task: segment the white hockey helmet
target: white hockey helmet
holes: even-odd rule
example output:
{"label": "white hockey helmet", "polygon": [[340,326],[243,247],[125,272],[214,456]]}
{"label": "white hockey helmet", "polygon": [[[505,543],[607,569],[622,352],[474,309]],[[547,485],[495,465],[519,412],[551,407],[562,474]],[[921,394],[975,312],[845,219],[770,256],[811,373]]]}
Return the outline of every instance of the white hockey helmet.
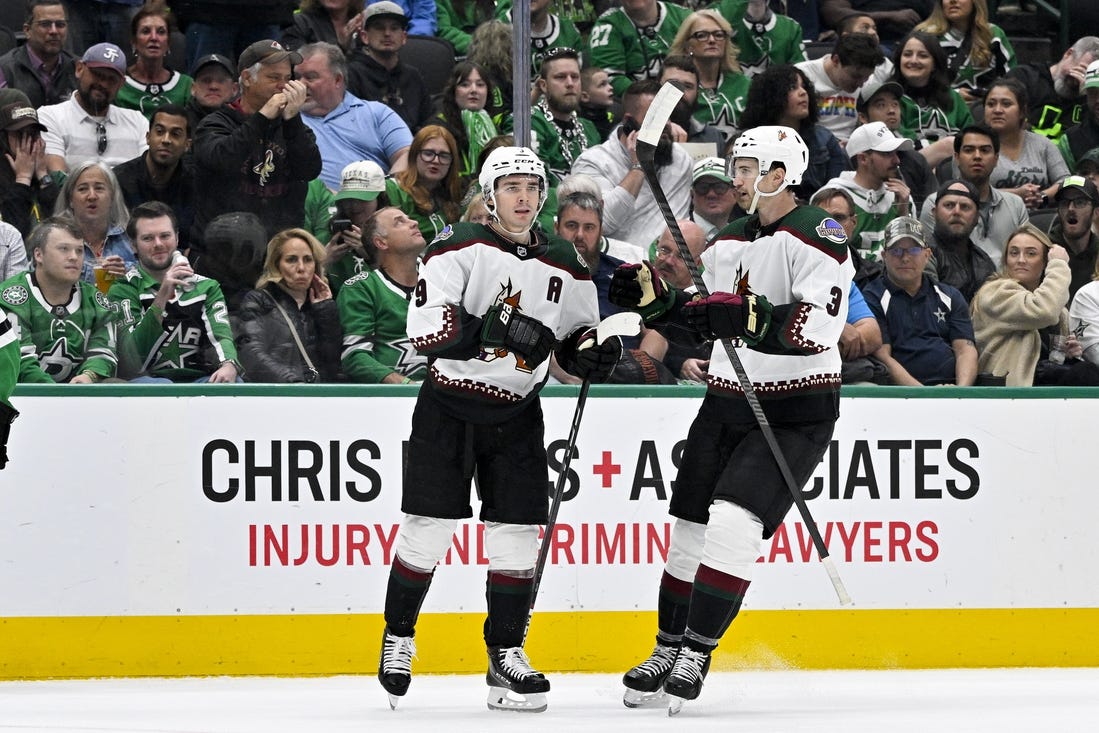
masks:
{"label": "white hockey helmet", "polygon": [[546,201],[548,192],[548,181],[545,166],[539,157],[528,147],[501,147],[492,151],[484,162],[478,179],[487,210],[495,219],[495,207],[494,194],[496,183],[499,179],[509,175],[521,175],[536,176],[540,182],[540,190],[538,212],[540,212]]}
{"label": "white hockey helmet", "polygon": [[[755,183],[755,191],[748,210],[749,214],[755,213],[760,199],[776,196],[788,187],[799,185],[808,167],[809,157],[808,148],[798,132],[792,128],[783,126],[759,126],[745,131],[735,140],[730,158],[730,165],[734,164],[737,158],[757,159],[759,167],[759,175]],[[767,193],[759,190],[758,184],[776,163],[781,163],[785,170],[785,177],[782,185],[774,191]]]}
{"label": "white hockey helmet", "polygon": [[782,163],[786,171],[785,183],[789,186],[799,185],[808,167],[809,157],[807,146],[798,132],[792,128],[783,126],[760,126],[744,131],[734,142],[732,158],[750,158],[758,160],[761,173],[772,169],[774,163]]}

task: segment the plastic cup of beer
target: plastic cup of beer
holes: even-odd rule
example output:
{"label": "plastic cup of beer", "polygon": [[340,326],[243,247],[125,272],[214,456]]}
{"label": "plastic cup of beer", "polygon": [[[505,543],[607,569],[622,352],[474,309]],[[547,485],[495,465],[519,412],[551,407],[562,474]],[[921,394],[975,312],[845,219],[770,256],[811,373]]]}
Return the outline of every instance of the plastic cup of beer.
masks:
{"label": "plastic cup of beer", "polygon": [[106,268],[106,258],[99,258],[95,260],[93,267],[96,287],[101,293],[107,294],[111,286],[117,277]]}

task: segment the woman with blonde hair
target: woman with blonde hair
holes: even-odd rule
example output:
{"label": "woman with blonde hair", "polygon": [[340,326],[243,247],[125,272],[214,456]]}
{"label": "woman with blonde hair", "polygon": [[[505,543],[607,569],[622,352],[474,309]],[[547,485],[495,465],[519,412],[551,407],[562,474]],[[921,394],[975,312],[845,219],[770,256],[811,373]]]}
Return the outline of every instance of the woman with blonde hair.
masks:
{"label": "woman with blonde hair", "polygon": [[454,136],[444,127],[437,125],[426,125],[414,137],[408,152],[409,165],[406,169],[386,178],[386,194],[391,203],[417,222],[427,242],[432,242],[447,224],[458,221],[461,211],[462,194],[459,174],[460,154]]}
{"label": "woman with blonde hair", "polygon": [[1016,65],[1014,50],[1004,31],[997,25],[989,22],[987,0],[936,0],[930,18],[916,26],[916,30],[936,36],[948,58],[948,68],[953,88],[957,89],[967,103],[982,99],[992,81],[999,78]]}
{"label": "woman with blonde hair", "polygon": [[324,247],[312,234],[303,229],[295,228],[279,232],[268,243],[263,270],[256,283],[256,289],[244,295],[238,313],[236,345],[246,381],[277,383],[335,381],[339,371],[342,334],[337,307],[324,274]]}
{"label": "woman with blonde hair", "polygon": [[979,356],[978,367],[980,372],[1006,378],[1007,386],[1029,386],[1051,382],[1050,372],[1042,362],[1057,361],[1055,337],[1062,340],[1060,361],[1078,358],[1083,350],[1068,330],[1069,316],[1066,307],[1071,276],[1066,249],[1053,243],[1040,229],[1028,223],[1021,226],[1012,233],[1005,244],[1000,271],[982,285],[973,298],[970,307]]}
{"label": "woman with blonde hair", "polygon": [[693,59],[698,75],[698,97],[693,117],[705,124],[716,124],[722,128],[735,127],[744,108],[750,81],[742,72],[738,59],[739,50],[733,40],[732,28],[727,20],[716,10],[706,9],[692,12],[682,24],[671,45],[668,55],[686,55]]}

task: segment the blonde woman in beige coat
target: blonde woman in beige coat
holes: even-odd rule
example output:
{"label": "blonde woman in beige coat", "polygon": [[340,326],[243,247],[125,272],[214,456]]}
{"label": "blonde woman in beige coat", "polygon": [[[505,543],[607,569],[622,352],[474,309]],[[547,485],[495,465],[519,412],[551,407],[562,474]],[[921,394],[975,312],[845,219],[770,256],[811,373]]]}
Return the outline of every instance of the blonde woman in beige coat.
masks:
{"label": "blonde woman in beige coat", "polygon": [[1066,249],[1058,245],[1053,245],[1047,235],[1029,223],[1021,226],[1012,233],[1005,244],[1000,271],[976,292],[970,307],[979,356],[978,367],[980,372],[1006,377],[1006,386],[1031,386],[1035,381],[1035,371],[1040,359],[1049,359],[1051,336],[1066,336],[1064,352],[1068,358],[1078,358],[1082,351],[1074,336],[1069,333],[1067,309],[1071,276]]}

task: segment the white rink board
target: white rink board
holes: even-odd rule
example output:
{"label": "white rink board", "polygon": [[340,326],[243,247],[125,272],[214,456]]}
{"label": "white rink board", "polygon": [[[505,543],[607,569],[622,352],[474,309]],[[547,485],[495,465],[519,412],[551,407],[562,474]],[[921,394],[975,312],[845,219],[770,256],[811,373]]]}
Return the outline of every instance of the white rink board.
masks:
{"label": "white rink board", "polygon": [[[380,613],[394,531],[400,520],[400,458],[414,401],[411,397],[108,397],[19,397],[22,416],[13,427],[9,463],[0,480],[0,617],[326,613]],[[1050,608],[1099,606],[1092,548],[1099,498],[1080,458],[1090,454],[1099,421],[1092,399],[844,399],[832,454],[815,473],[824,494],[808,501],[851,594],[861,609]],[[598,398],[588,401],[573,469],[580,478],[579,492],[560,509],[558,541],[563,544],[547,571],[539,599],[540,611],[654,609],[661,546],[645,541],[651,531],[662,541],[668,523],[665,496],[676,470],[672,458],[698,407],[698,398]],[[747,608],[804,610],[837,608],[834,592],[822,568],[803,559],[794,509],[781,536],[767,545]],[[485,570],[475,548],[438,571],[424,612],[482,612]],[[340,501],[314,500],[305,479],[298,480],[299,498],[290,501],[290,449],[293,441],[307,470],[315,458],[304,446],[319,446],[317,487],[326,499],[336,486]],[[254,477],[256,497],[246,501],[244,459],[250,443],[258,466],[271,465],[272,441],[280,447],[282,500],[273,501],[271,477]],[[548,438],[564,442],[572,416],[574,398],[543,398]],[[287,526],[286,562],[262,540],[268,528],[279,538]],[[592,467],[618,465],[606,489]],[[319,526],[324,541],[319,556],[313,543]],[[839,498],[830,498],[834,464]],[[855,484],[849,498],[841,498],[851,475]],[[459,530],[476,538],[476,521]],[[332,528],[340,538],[339,553],[333,553]],[[302,527],[311,540],[302,553]],[[203,493],[204,467],[211,491]]]}

